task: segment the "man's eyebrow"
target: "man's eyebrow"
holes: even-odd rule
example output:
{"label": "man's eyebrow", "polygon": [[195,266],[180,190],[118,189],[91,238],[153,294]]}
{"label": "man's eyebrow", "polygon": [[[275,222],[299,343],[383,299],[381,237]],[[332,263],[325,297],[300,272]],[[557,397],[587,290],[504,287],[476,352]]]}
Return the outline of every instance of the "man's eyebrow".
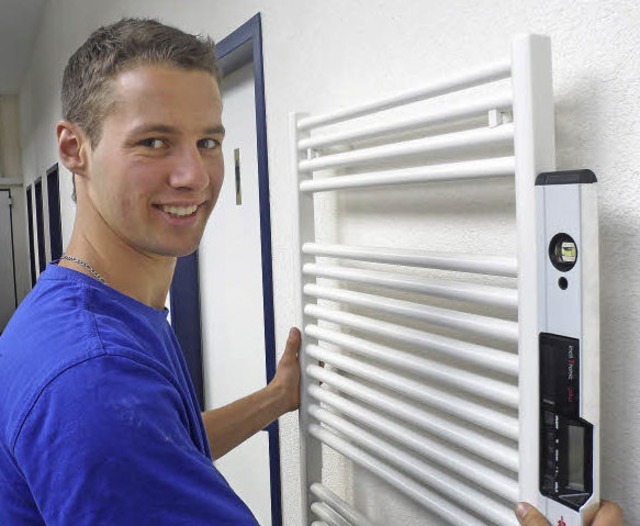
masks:
{"label": "man's eyebrow", "polygon": [[214,135],[219,134],[224,136],[226,132],[225,127],[222,125],[218,125],[204,130],[204,133],[208,135]]}
{"label": "man's eyebrow", "polygon": [[130,135],[141,135],[154,132],[154,133],[158,133],[175,134],[178,132],[177,128],[168,125],[153,123],[148,124],[142,124],[133,128],[130,133]]}
{"label": "man's eyebrow", "polygon": [[[130,135],[143,135],[149,133],[153,133],[176,134],[180,133],[179,129],[173,126],[162,124],[156,124],[153,123],[149,124],[143,124],[136,127],[131,130]],[[219,125],[204,129],[202,134],[208,135],[225,134],[225,129],[223,125]]]}

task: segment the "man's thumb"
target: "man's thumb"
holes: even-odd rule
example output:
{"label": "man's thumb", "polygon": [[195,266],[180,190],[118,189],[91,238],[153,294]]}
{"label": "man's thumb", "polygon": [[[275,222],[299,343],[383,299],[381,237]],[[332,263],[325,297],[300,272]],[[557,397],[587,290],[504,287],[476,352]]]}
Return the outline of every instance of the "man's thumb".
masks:
{"label": "man's thumb", "polygon": [[521,502],[516,506],[515,513],[521,525],[522,526],[549,526],[549,524],[545,517],[537,511],[534,507],[527,503]]}

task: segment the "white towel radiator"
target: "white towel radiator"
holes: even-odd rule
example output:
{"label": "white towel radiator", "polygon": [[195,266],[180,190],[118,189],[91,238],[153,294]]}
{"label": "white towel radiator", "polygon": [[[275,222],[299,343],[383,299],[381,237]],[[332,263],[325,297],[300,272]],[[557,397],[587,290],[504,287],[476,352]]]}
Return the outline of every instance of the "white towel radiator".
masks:
{"label": "white towel radiator", "polygon": [[[299,218],[300,324],[304,327],[301,361],[303,371],[300,419],[303,489],[303,525],[370,526],[374,521],[323,484],[322,461],[323,443],[420,505],[442,524],[473,526],[517,524],[512,509],[520,499],[540,505],[539,496],[537,265],[535,256],[536,214],[534,183],[537,174],[555,170],[554,123],[550,42],[545,36],[527,35],[514,39],[510,59],[383,100],[317,116],[292,114],[290,123],[292,171],[296,174]],[[318,194],[412,185],[422,189],[431,182],[456,181],[464,192],[464,181],[514,177],[518,252],[505,257],[498,246],[492,255],[469,254],[453,243],[451,251],[430,251],[428,246],[389,247],[318,242],[316,231],[326,207],[318,207]],[[426,304],[412,299],[420,295],[452,302],[454,307]],[[438,269],[435,279],[426,279],[406,269]],[[498,284],[481,282],[477,276],[499,276]],[[450,270],[473,279],[446,279]],[[473,313],[473,305],[484,307],[483,314]],[[443,103],[428,107],[430,98]]]}

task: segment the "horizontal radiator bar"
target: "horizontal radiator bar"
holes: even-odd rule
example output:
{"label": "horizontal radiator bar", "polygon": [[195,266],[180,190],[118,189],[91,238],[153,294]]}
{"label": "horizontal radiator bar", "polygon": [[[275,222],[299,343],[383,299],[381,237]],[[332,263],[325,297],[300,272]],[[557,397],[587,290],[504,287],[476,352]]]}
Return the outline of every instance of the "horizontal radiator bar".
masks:
{"label": "horizontal radiator bar", "polygon": [[419,293],[437,297],[508,309],[512,312],[517,312],[518,296],[516,289],[445,280],[430,280],[415,276],[408,276],[404,274],[325,265],[318,265],[309,263],[303,266],[303,274],[317,277],[337,279],[379,286],[392,289]]}
{"label": "horizontal radiator bar", "polygon": [[308,430],[310,435],[374,474],[412,499],[446,520],[454,524],[463,524],[467,526],[486,526],[485,522],[480,520],[460,509],[452,508],[449,502],[443,498],[438,493],[429,490],[397,470],[390,467],[375,457],[354,446],[347,441],[322,428],[319,424],[311,424]]}
{"label": "horizontal radiator bar", "polygon": [[494,110],[509,110],[512,105],[512,97],[510,93],[494,95],[473,101],[468,101],[463,104],[451,105],[444,109],[396,122],[380,124],[356,130],[350,130],[306,138],[299,141],[298,150],[305,150],[311,148],[321,148],[347,142],[352,143],[388,135],[401,133],[426,127],[445,123],[455,120],[464,120]]}
{"label": "horizontal radiator bar", "polygon": [[311,511],[319,518],[323,520],[327,525],[332,526],[352,526],[349,522],[342,517],[325,503],[315,502],[310,505]]}
{"label": "horizontal radiator bar", "polygon": [[501,62],[478,68],[477,70],[439,81],[422,88],[407,91],[403,93],[380,100],[322,115],[303,118],[298,121],[297,130],[306,130],[316,127],[328,125],[380,111],[422,100],[439,96],[449,93],[508,78],[511,72],[511,66],[508,62]]}
{"label": "horizontal radiator bar", "polygon": [[466,426],[460,425],[388,395],[359,383],[352,379],[341,376],[335,372],[316,365],[309,365],[306,371],[311,378],[328,385],[374,407],[423,430],[439,437],[453,445],[473,453],[515,473],[518,469],[518,457],[517,444],[510,447],[487,437]]}
{"label": "horizontal radiator bar", "polygon": [[518,498],[518,483],[516,479],[508,477],[496,470],[492,469],[468,456],[459,453],[448,447],[411,430],[355,403],[316,385],[310,385],[309,394],[316,400],[325,404],[364,426],[384,435],[448,469],[511,502],[516,503]]}
{"label": "horizontal radiator bar", "polygon": [[352,358],[330,350],[313,345],[307,345],[305,351],[307,355],[318,360],[332,365],[367,380],[375,382],[381,386],[433,407],[439,410],[462,419],[507,438],[517,440],[518,434],[518,423],[516,418],[455,395],[446,394],[439,390],[380,368],[366,364]]}
{"label": "horizontal radiator bar", "polygon": [[515,409],[519,406],[519,393],[517,387],[506,383],[491,379],[481,375],[468,372],[424,358],[355,337],[337,332],[330,329],[311,325],[304,328],[306,334],[319,340],[331,343],[358,354],[393,367],[404,370],[411,374],[419,375],[428,379],[437,380],[454,388],[463,390]]}
{"label": "horizontal radiator bar", "polygon": [[518,337],[518,328],[516,322],[495,318],[435,307],[363,293],[308,284],[303,287],[304,294],[315,298],[338,302],[376,310],[382,312],[422,321],[432,324],[477,335],[489,337],[515,343]]}
{"label": "horizontal radiator bar", "polygon": [[305,173],[328,169],[332,169],[365,164],[394,161],[411,156],[419,155],[451,152],[457,150],[471,150],[480,148],[509,147],[513,146],[514,129],[512,124],[505,124],[494,128],[483,128],[451,133],[443,135],[423,138],[404,142],[366,148],[323,156],[314,159],[302,160],[299,164],[299,173]]}
{"label": "horizontal radiator bar", "polygon": [[483,274],[506,277],[517,277],[517,262],[515,258],[434,252],[422,250],[381,247],[371,247],[325,244],[311,243],[304,243],[302,247],[302,254],[324,257],[340,258],[363,261],[445,270]]}
{"label": "horizontal radiator bar", "polygon": [[300,192],[320,192],[361,188],[370,188],[431,182],[495,178],[500,177],[513,177],[515,170],[515,165],[513,157],[502,157],[433,165],[424,167],[418,167],[351,175],[337,176],[314,180],[304,180],[300,182]]}
{"label": "horizontal radiator bar", "polygon": [[319,306],[315,304],[306,304],[303,312],[308,316],[364,331],[374,335],[389,338],[409,344],[421,349],[432,352],[477,366],[516,377],[518,373],[518,356],[513,353],[433,334],[419,330],[351,313]]}
{"label": "horizontal radiator bar", "polygon": [[352,526],[375,526],[365,516],[323,485],[319,483],[313,483],[310,488],[310,492],[342,516],[347,519]]}
{"label": "horizontal radiator bar", "polygon": [[441,493],[445,493],[449,499],[453,500],[484,517],[499,523],[505,523],[513,518],[513,511],[505,505],[493,500],[471,486],[466,485],[455,478],[396,447],[391,445],[359,427],[317,406],[312,405],[309,409],[310,415],[325,424],[338,431],[342,435],[348,438],[351,443],[366,450],[375,457],[391,465],[413,478],[419,479],[422,483]]}

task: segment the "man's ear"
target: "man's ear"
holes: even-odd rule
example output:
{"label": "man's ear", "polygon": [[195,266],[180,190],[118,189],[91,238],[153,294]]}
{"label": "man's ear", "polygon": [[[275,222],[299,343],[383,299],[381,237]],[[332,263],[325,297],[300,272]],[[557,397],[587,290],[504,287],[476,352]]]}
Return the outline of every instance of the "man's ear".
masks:
{"label": "man's ear", "polygon": [[88,137],[79,126],[64,120],[58,123],[56,128],[58,143],[58,151],[60,159],[63,164],[70,172],[82,176],[86,174],[88,162],[88,154],[90,150],[90,143]]}

